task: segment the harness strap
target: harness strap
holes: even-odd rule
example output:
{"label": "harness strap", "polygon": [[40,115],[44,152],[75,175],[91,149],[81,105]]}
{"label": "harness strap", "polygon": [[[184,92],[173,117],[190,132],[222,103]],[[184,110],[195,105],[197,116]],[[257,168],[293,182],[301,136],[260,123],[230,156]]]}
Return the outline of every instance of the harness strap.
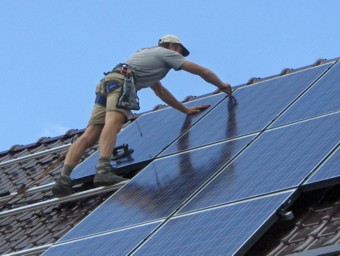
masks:
{"label": "harness strap", "polygon": [[125,76],[126,77],[131,77],[131,75],[134,79],[135,82],[136,80],[135,71],[133,69],[130,65],[123,63],[121,63],[117,65],[111,70],[113,71],[105,72],[104,71],[104,75],[105,75],[109,74],[113,72],[118,73]]}

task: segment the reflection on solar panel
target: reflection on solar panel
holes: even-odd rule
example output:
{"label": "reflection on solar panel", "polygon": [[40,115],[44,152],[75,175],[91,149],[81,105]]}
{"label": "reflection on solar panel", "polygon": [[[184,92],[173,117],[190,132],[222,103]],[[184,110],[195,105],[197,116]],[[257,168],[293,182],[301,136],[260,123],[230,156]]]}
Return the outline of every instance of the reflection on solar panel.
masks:
{"label": "reflection on solar panel", "polygon": [[[113,196],[62,239],[64,241],[70,239],[133,225],[165,217],[169,215],[184,202],[247,144],[254,137],[247,137],[245,138],[231,141],[165,158],[154,161],[143,170]],[[114,210],[114,214],[110,214]]]}
{"label": "reflection on solar panel", "polygon": [[98,161],[99,153],[97,150],[95,153],[94,153],[88,158],[77,166],[71,175],[71,179],[77,179],[91,175],[93,175],[94,174],[96,165]]}
{"label": "reflection on solar panel", "polygon": [[[172,108],[169,108],[143,115],[131,124],[125,129],[119,133],[116,145],[128,144],[134,151],[131,157],[126,160],[120,160],[118,166],[114,164],[117,169],[127,165],[134,165],[145,162],[150,161],[174,140],[179,137],[182,133],[193,125],[207,113],[211,109],[227,96],[223,93],[211,96],[187,103],[188,106],[194,106],[203,104],[207,104],[211,105],[210,108],[196,115],[188,116]],[[88,159],[86,164],[81,165],[74,170],[71,177],[76,179],[95,174],[95,167],[98,157],[98,153],[95,153],[92,159]]]}
{"label": "reflection on solar panel", "polygon": [[291,196],[290,192],[263,198],[255,200],[217,208],[211,209],[207,211],[203,211],[193,214],[173,218],[139,249],[135,255],[233,255],[237,253],[241,256],[247,244],[254,234],[261,226],[267,222],[269,218],[276,214],[276,210]]}
{"label": "reflection on solar panel", "polygon": [[292,106],[282,117],[277,120],[274,124],[276,126],[289,123],[300,120],[309,118],[320,115],[338,111],[340,110],[340,102],[339,98],[340,92],[340,63],[338,63],[325,75]]}
{"label": "reflection on solar panel", "polygon": [[339,113],[276,129],[265,132],[218,176],[215,180],[210,183],[202,192],[197,195],[183,211],[195,210],[201,208],[251,197],[257,196],[263,194],[287,189],[298,186],[318,164],[337,145],[338,141],[333,139],[339,137],[339,132],[332,127],[340,127],[340,113]]}
{"label": "reflection on solar panel", "polygon": [[[125,255],[140,243],[142,239],[148,235],[159,224],[150,224],[136,227],[125,230],[104,234],[92,237],[79,240],[72,241],[64,244],[58,244],[52,247],[43,254],[46,255],[69,255],[96,256],[119,255]],[[105,222],[105,219],[101,220]]]}
{"label": "reflection on solar panel", "polygon": [[307,180],[304,184],[308,185],[312,185],[316,183],[327,182],[328,182],[334,179],[340,179],[340,153],[339,146],[337,150],[324,164],[323,164],[311,178]]}
{"label": "reflection on solar panel", "polygon": [[261,131],[301,93],[326,70],[331,64],[326,65],[295,73],[236,90],[234,94],[234,98],[227,98],[212,111],[206,115],[202,121],[201,121],[190,130],[190,141],[185,144],[179,139],[177,143],[173,144],[163,155],[187,149],[209,144],[230,138]]}

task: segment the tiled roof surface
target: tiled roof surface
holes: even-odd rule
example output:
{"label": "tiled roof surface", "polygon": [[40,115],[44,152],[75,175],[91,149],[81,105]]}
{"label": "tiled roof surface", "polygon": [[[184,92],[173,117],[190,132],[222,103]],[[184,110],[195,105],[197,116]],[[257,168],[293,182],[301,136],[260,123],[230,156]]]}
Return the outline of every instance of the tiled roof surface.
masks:
{"label": "tiled roof surface", "polygon": [[[106,190],[85,194],[80,198],[65,202],[54,198],[51,192],[51,187],[61,170],[63,159],[72,141],[82,134],[84,130],[72,130],[63,135],[52,138],[41,138],[35,143],[27,145],[15,145],[6,151],[0,152],[0,203],[1,207],[0,216],[0,254],[28,251],[34,248],[41,248],[41,250],[34,250],[37,256],[49,247],[110,196],[114,192]],[[292,253],[340,243],[340,185],[337,186],[307,193],[294,204],[290,209],[294,214],[295,218],[290,221],[275,223],[263,237],[249,250],[249,255],[286,255]],[[97,146],[87,150],[82,160],[88,157],[97,150]],[[251,78],[247,84],[255,83],[265,79]],[[78,191],[91,187],[91,183],[78,187]],[[290,69],[284,69],[279,76],[295,71]],[[17,192],[25,188],[29,184],[27,192],[18,195]],[[44,176],[38,177],[47,168],[51,169]],[[325,60],[318,60],[313,66],[325,62]],[[189,101],[197,97],[189,96],[184,101]],[[154,110],[163,107],[158,105]]]}
{"label": "tiled roof surface", "polygon": [[300,197],[289,210],[294,214],[294,219],[285,221],[283,220],[278,222],[270,228],[266,234],[256,243],[252,249],[248,251],[248,256],[258,256],[263,255],[274,256],[278,256],[301,252],[340,243],[340,185],[328,188],[309,192]]}
{"label": "tiled roof surface", "polygon": [[[68,149],[69,145],[76,137],[80,135],[83,131],[71,131],[62,136],[50,139],[41,140],[35,144],[24,146],[17,146],[13,147],[7,152],[0,155],[0,171],[1,193],[0,204],[12,199],[2,207],[0,219],[0,233],[1,237],[0,248],[0,254],[9,253],[31,248],[41,246],[55,242],[64,234],[107,198],[113,192],[108,192],[67,203],[55,203],[48,206],[38,206],[40,202],[45,202],[53,198],[50,188],[59,173],[62,166],[62,160]],[[36,181],[25,194],[15,196],[16,192],[32,181]],[[53,164],[54,168],[44,176],[37,180],[40,173]],[[92,148],[87,150],[83,158],[84,159],[94,152],[97,148]],[[45,189],[34,191],[34,188],[45,187]],[[29,206],[38,205],[37,207],[30,209]]]}

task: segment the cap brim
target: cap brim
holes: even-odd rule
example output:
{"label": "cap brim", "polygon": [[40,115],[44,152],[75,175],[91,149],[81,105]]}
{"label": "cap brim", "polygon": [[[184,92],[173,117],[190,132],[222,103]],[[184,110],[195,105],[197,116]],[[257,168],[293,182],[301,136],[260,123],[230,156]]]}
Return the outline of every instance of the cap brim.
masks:
{"label": "cap brim", "polygon": [[185,58],[186,57],[191,53],[186,49],[188,48],[186,48],[182,45],[183,50],[182,54]]}

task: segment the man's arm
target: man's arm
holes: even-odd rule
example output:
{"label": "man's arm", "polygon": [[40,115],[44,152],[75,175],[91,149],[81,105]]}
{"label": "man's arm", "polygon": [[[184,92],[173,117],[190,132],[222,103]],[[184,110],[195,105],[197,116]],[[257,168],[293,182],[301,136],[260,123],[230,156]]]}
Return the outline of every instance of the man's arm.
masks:
{"label": "man's arm", "polygon": [[162,86],[161,82],[158,81],[152,86],[151,87],[155,94],[163,101],[167,104],[176,109],[186,114],[192,114],[199,113],[200,111],[205,109],[209,107],[211,105],[204,105],[193,107],[187,107],[176,99],[166,88]]}
{"label": "man's arm", "polygon": [[188,61],[186,61],[186,62],[182,64],[181,69],[193,74],[198,75],[207,82],[214,85],[220,89],[222,91],[230,95],[232,94],[232,90],[230,85],[231,84],[222,82],[221,80],[215,73],[208,69],[192,62]]}

